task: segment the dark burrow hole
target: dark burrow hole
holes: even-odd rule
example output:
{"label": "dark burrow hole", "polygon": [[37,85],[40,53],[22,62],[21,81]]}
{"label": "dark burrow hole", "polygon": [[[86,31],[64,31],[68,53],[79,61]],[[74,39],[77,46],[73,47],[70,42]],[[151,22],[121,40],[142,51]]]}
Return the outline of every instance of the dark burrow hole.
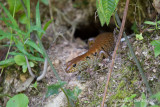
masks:
{"label": "dark burrow hole", "polygon": [[[85,41],[87,41],[89,38],[94,37],[95,37],[99,34],[105,32],[113,32],[114,30],[115,27],[116,29],[116,24],[115,26],[113,18],[111,18],[109,26],[106,25],[106,24],[102,27],[100,23],[99,19],[95,19],[97,20],[95,21],[94,17],[90,17],[91,20],[90,20],[88,24],[84,25],[86,24],[82,24],[78,26],[75,32],[74,37],[76,38],[80,38]],[[124,27],[128,29],[125,29],[126,33],[129,34],[133,33],[131,29],[130,29],[132,24],[131,23],[127,23],[125,26],[127,27]]]}
{"label": "dark burrow hole", "polygon": [[91,20],[93,21],[90,21],[88,25],[79,25],[75,32],[74,37],[77,38],[78,37],[82,39],[83,40],[87,40],[92,37],[95,37],[99,34],[105,32],[113,32],[115,26],[114,25],[110,26],[104,25],[105,26],[101,27],[99,20],[95,21]]}

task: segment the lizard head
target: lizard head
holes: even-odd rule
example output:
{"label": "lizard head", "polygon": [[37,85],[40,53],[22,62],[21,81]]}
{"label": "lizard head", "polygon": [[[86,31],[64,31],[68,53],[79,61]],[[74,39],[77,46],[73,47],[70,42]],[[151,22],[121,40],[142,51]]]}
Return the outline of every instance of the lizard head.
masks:
{"label": "lizard head", "polygon": [[79,62],[77,62],[81,59],[78,57],[75,58],[71,60],[72,61],[67,62],[66,66],[67,66],[65,71],[68,73],[70,73],[75,72],[80,70],[78,70]]}
{"label": "lizard head", "polygon": [[66,70],[67,73],[73,73],[71,72],[81,71],[85,69],[88,65],[88,63],[86,59],[87,58],[88,60],[88,56],[86,54],[82,54],[84,55],[81,55],[73,59],[66,64],[67,65]]}

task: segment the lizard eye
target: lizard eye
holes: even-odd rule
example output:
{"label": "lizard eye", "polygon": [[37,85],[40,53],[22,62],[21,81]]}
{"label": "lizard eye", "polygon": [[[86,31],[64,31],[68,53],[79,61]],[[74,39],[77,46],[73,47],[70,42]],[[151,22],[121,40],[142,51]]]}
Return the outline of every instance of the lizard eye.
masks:
{"label": "lizard eye", "polygon": [[97,52],[96,52],[92,55],[96,56],[97,54]]}
{"label": "lizard eye", "polygon": [[76,64],[73,64],[73,67],[76,67]]}

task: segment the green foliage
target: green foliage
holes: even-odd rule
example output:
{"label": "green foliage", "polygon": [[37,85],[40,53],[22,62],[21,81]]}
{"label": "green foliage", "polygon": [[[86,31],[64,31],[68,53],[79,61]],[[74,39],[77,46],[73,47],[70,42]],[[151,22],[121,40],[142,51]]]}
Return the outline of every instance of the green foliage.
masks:
{"label": "green foliage", "polygon": [[[14,14],[19,11],[23,9],[21,4],[20,0],[16,1],[17,0],[10,1],[12,0],[8,0],[9,5],[10,9],[14,8],[17,10],[13,11],[13,17],[12,15],[4,6],[1,2],[0,5],[4,11],[4,13],[2,13],[7,15],[2,15],[2,17],[0,19],[1,20],[8,26],[8,31],[4,32],[4,31],[0,29],[0,40],[7,39],[9,39],[11,43],[10,44],[10,48],[14,42],[15,45],[17,50],[14,52],[10,52],[6,54],[9,54],[15,56],[13,60],[13,58],[9,59],[4,60],[6,61],[1,61],[0,63],[0,67],[6,67],[10,65],[15,63],[18,65],[22,66],[23,70],[23,72],[26,72],[27,68],[27,65],[25,59],[25,57],[26,55],[29,60],[33,60],[28,62],[32,68],[34,65],[33,61],[44,61],[44,60],[40,55],[44,56],[44,54],[39,45],[40,44],[36,44],[33,40],[30,39],[30,33],[34,31],[36,31],[42,36],[45,32],[45,31],[51,22],[50,20],[49,23],[46,23],[44,28],[42,30],[41,28],[41,24],[39,10],[39,3],[37,4],[36,9],[36,25],[30,25],[30,5],[30,0],[28,0],[24,1],[27,8],[28,18],[27,15],[24,15],[25,19],[25,22],[29,22],[29,23],[26,23],[26,29],[23,30],[22,31],[17,23],[17,22],[14,18]],[[16,7],[17,6],[19,7]],[[39,54],[36,54],[37,53]]]}
{"label": "green foliage", "polygon": [[[14,15],[18,14],[19,16],[18,17],[19,22],[23,24],[26,24],[27,22],[27,18],[25,13],[24,12],[24,8],[20,0],[7,0],[7,2],[9,5],[9,10],[11,13],[12,14],[16,14]],[[22,0],[24,1],[24,5],[26,6],[27,2],[27,0]],[[21,12],[20,16],[18,13],[18,12]]]}
{"label": "green foliage", "polygon": [[26,14],[21,14],[23,15],[19,16],[18,21],[22,24],[27,24],[27,18]]}
{"label": "green foliage", "polygon": [[[23,7],[20,0],[7,0],[9,7],[9,9],[12,15],[14,10],[15,10],[15,14],[16,13],[20,11],[23,11]],[[28,0],[23,0],[26,5],[26,1]]]}
{"label": "green foliage", "polygon": [[9,99],[9,101],[7,103],[6,107],[28,107],[29,100],[27,96],[24,94],[18,94]]}
{"label": "green foliage", "polygon": [[[155,57],[157,57],[160,53],[160,41],[159,40],[155,40],[151,42],[151,45],[155,46],[154,51]],[[160,29],[160,21],[154,21],[156,22],[149,21],[145,21],[144,23],[154,27],[155,28],[151,28],[148,30],[151,30],[156,31]]]}
{"label": "green foliage", "polygon": [[137,94],[133,94],[129,97],[126,97],[124,101],[124,105],[123,103],[122,107],[128,107],[132,106],[126,103],[129,102],[134,102],[134,107],[159,107],[159,106],[155,104],[156,105],[149,106],[149,101],[154,101],[154,103],[157,99],[158,103],[160,103],[160,92],[156,93],[156,94],[151,96],[148,101],[144,93],[142,93],[141,97],[142,98],[137,100],[135,99],[136,95]]}
{"label": "green foliage", "polygon": [[160,21],[153,22],[151,21],[146,21],[143,23],[151,25],[156,25],[160,24]]}
{"label": "green foliage", "polygon": [[[16,21],[12,15],[10,13],[4,6],[0,1],[0,5],[8,17],[9,18],[4,18],[4,17],[0,19],[3,20],[5,22],[7,21],[5,20],[10,20],[15,27],[18,27],[18,25]],[[8,24],[8,23],[7,22],[7,24]]]}
{"label": "green foliage", "polygon": [[11,38],[11,34],[7,32],[4,32],[4,31],[0,29],[0,33],[1,37],[0,35],[0,40],[5,39],[10,39]]}
{"label": "green foliage", "polygon": [[110,19],[113,13],[116,8],[119,1],[120,0],[96,0],[96,3],[98,15],[101,23],[101,27],[102,26],[106,23],[108,25],[110,21]]}
{"label": "green foliage", "polygon": [[147,101],[146,97],[144,93],[142,93],[141,98],[141,100],[139,101],[135,101],[135,107],[147,107]]}
{"label": "green foliage", "polygon": [[151,45],[155,46],[154,51],[155,56],[156,58],[159,54],[160,56],[160,41],[159,40],[155,40],[151,42]]}
{"label": "green foliage", "polygon": [[156,21],[154,22],[150,21],[145,21],[144,23],[155,27],[151,29],[148,30],[156,30],[160,29],[160,21]]}
{"label": "green foliage", "polygon": [[[28,59],[35,61],[42,61],[43,62],[45,60],[39,57],[36,57],[31,54],[28,54]],[[15,55],[13,56],[18,55],[25,55],[22,53],[12,52],[8,53],[11,55]],[[31,50],[33,48],[30,48],[30,52]]]}
{"label": "green foliage", "polygon": [[63,81],[56,83],[57,84],[49,85],[48,88],[46,95],[46,98],[54,94],[58,94],[58,90],[63,87],[66,83],[67,82],[61,82]]}

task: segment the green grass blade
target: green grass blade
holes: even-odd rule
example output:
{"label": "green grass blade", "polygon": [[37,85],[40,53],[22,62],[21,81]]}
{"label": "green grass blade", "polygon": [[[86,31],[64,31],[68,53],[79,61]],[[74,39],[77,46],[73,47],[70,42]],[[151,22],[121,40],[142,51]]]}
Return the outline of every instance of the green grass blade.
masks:
{"label": "green grass blade", "polygon": [[46,33],[45,32],[41,27],[35,26],[31,26],[30,32],[35,31],[42,33]]}
{"label": "green grass blade", "polygon": [[143,23],[151,25],[156,25],[156,23],[151,21],[146,21]]}
{"label": "green grass blade", "polygon": [[39,5],[39,0],[36,7],[36,27],[37,25],[40,29],[41,27],[41,22],[40,18]]}
{"label": "green grass blade", "polygon": [[[50,20],[46,23],[45,24],[43,28],[44,31],[46,31],[46,30],[50,24],[51,24],[53,20]],[[42,32],[40,38],[41,38],[43,34]]]}
{"label": "green grass blade", "polygon": [[30,33],[34,31],[40,32],[41,33],[45,33],[45,31],[41,28],[37,26],[32,26],[31,26],[29,31],[28,29],[28,31],[24,38],[25,39],[29,38]]}
{"label": "green grass blade", "polygon": [[[39,57],[33,56],[32,54],[28,54],[27,57],[29,60],[35,61],[39,61],[44,62],[44,59]],[[21,55],[25,55],[22,53],[14,52],[10,52],[9,55],[14,55],[12,56]]]}
{"label": "green grass blade", "polygon": [[43,30],[46,31],[46,30],[50,24],[51,24],[53,20],[50,20],[46,23],[45,24]]}
{"label": "green grass blade", "polygon": [[14,58],[9,58],[11,59],[7,59],[3,61],[0,61],[0,69],[2,67],[6,67],[15,63]]}
{"label": "green grass blade", "polygon": [[17,49],[25,55],[29,55],[29,53],[24,49],[24,45],[19,41],[18,42],[16,45]]}
{"label": "green grass blade", "polygon": [[29,60],[35,61],[39,61],[44,62],[44,59],[39,57],[36,57],[30,54],[28,57]]}
{"label": "green grass blade", "polygon": [[11,37],[11,33],[7,33],[0,29],[0,35],[3,35],[1,36],[0,36],[0,40],[5,39],[5,38],[10,39]]}
{"label": "green grass blade", "polygon": [[11,52],[9,52],[9,55],[14,55],[12,56],[21,55],[25,55],[23,53]]}
{"label": "green grass blade", "polygon": [[[26,25],[28,29],[29,32],[30,30],[30,0],[27,0],[26,2],[27,14],[26,16],[28,16],[27,19],[27,25]],[[28,34],[27,37],[30,37],[30,33],[26,33]]]}

